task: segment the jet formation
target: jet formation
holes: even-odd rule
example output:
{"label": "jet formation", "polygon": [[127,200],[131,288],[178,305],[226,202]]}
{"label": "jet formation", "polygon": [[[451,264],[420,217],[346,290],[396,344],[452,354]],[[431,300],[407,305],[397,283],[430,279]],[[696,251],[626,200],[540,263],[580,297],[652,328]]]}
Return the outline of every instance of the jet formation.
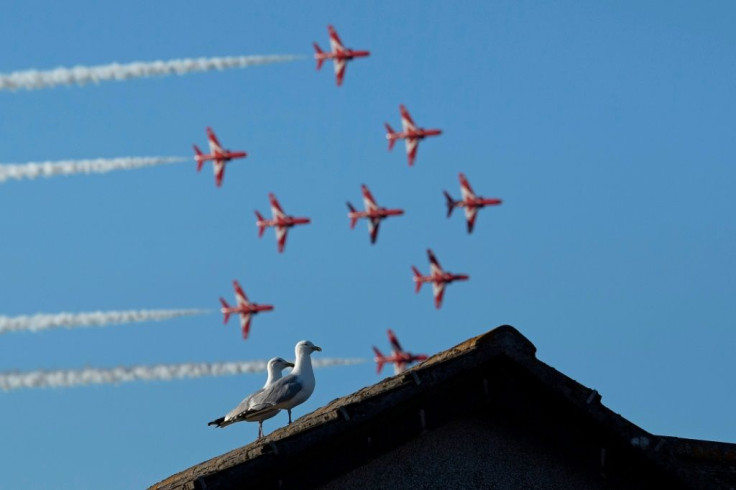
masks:
{"label": "jet formation", "polygon": [[[404,140],[409,167],[415,164],[419,142],[425,138],[441,135],[443,130],[436,128],[427,129],[417,125],[405,105],[399,104],[402,130],[397,132],[387,123],[385,124],[388,147],[391,151],[398,140]],[[365,209],[359,210],[347,201],[350,228],[354,229],[359,220],[366,219],[371,244],[376,244],[381,222],[389,217],[404,215],[404,209],[380,207],[366,184],[360,186]],[[337,85],[342,86],[348,61],[358,58],[370,56],[370,51],[346,48],[334,27],[328,24],[330,51],[323,51],[317,43],[313,43],[318,71],[325,61],[333,61]],[[275,229],[278,253],[284,252],[289,229],[297,225],[310,224],[310,218],[287,215],[274,194],[270,192],[269,197],[272,219],[265,219],[259,211],[255,211],[259,239],[270,226]],[[502,204],[502,199],[477,196],[463,173],[459,173],[461,199],[455,200],[448,191],[443,191],[446,201],[448,219],[455,208],[464,208],[468,233],[472,233],[479,208]],[[452,282],[468,280],[469,276],[465,274],[452,274],[442,269],[432,251],[428,249],[427,253],[430,261],[430,275],[424,276],[413,266],[415,289],[418,293],[424,283],[432,283],[435,308],[441,308],[446,285]],[[226,163],[234,159],[247,157],[247,153],[243,151],[231,151],[223,148],[212,129],[206,128],[210,151],[206,155],[194,144],[195,156],[198,172],[206,161],[213,161],[216,185],[221,187]],[[222,310],[226,323],[231,314],[239,314],[244,338],[248,338],[251,316],[261,311],[271,311],[273,306],[250,303],[238,283],[234,281],[237,305],[232,307],[221,298]],[[395,348],[393,353],[397,355],[395,336],[391,332],[389,336]]]}

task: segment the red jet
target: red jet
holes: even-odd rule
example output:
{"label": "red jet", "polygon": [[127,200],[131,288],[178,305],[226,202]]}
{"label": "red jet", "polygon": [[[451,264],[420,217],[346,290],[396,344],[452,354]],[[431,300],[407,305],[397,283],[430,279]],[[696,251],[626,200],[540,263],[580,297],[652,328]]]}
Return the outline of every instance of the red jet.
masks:
{"label": "red jet", "polygon": [[310,223],[310,219],[305,217],[294,217],[285,214],[276,198],[274,194],[270,192],[269,197],[273,219],[269,220],[264,219],[262,215],[256,210],[257,221],[256,224],[259,230],[258,234],[259,238],[263,236],[266,227],[274,227],[276,234],[279,253],[283,252],[286,240],[288,229],[296,225],[305,224]]}
{"label": "red jet", "polygon": [[419,141],[428,136],[434,136],[442,134],[441,129],[425,129],[416,126],[404,105],[399,106],[401,115],[401,119],[403,130],[402,132],[395,132],[388,123],[384,123],[387,131],[386,137],[388,140],[388,147],[390,151],[398,139],[404,139],[405,141],[409,166],[413,165],[415,159]]}
{"label": "red jet", "polygon": [[469,279],[469,276],[465,274],[457,274],[445,272],[442,268],[430,248],[427,251],[430,263],[430,276],[422,276],[418,269],[412,265],[414,275],[413,280],[416,283],[415,292],[419,292],[423,283],[432,283],[435,306],[438,310],[441,306],[445,288],[445,285],[454,281],[459,280],[463,281]]}
{"label": "red jet", "polygon": [[447,191],[443,191],[446,198],[446,204],[448,209],[446,217],[450,217],[455,207],[464,207],[467,223],[467,229],[468,233],[472,233],[478,210],[488,205],[500,205],[503,200],[496,198],[487,198],[480,196],[476,196],[464,174],[460,172],[459,178],[461,189],[462,199],[457,201],[454,200]]}
{"label": "red jet", "polygon": [[251,321],[251,316],[263,311],[271,311],[275,308],[271,305],[262,305],[254,303],[250,303],[243,290],[236,279],[233,282],[237,306],[230,306],[223,298],[219,298],[222,305],[221,311],[224,316],[224,324],[227,324],[231,314],[239,314],[240,318],[243,338],[248,339]]}
{"label": "red jet", "polygon": [[392,348],[392,354],[389,356],[384,356],[377,347],[373,347],[375,355],[374,359],[377,364],[377,373],[380,374],[385,363],[394,363],[394,373],[399,374],[404,371],[409,364],[426,360],[428,356],[424,354],[414,354],[403,350],[392,330],[388,328],[387,332]]}
{"label": "red jet", "polygon": [[349,209],[348,217],[350,218],[350,226],[353,230],[359,218],[367,218],[370,232],[370,237],[372,245],[376,241],[380,223],[384,219],[390,216],[404,215],[404,211],[400,209],[388,209],[377,205],[372,195],[366,185],[361,186],[363,196],[365,211],[357,211],[350,202],[346,203]]}
{"label": "red jet", "polygon": [[225,164],[233,159],[244,158],[248,155],[243,151],[232,151],[223,149],[212,129],[208,126],[206,129],[210,150],[210,154],[204,154],[195,144],[193,147],[195,154],[195,160],[197,163],[197,171],[201,171],[204,162],[212,159],[216,185],[217,187],[221,187],[224,174]]}
{"label": "red jet", "polygon": [[334,68],[337,85],[341,86],[344,77],[347,61],[360,57],[369,57],[370,51],[358,51],[345,48],[333,26],[328,25],[328,29],[330,40],[331,52],[323,52],[315,41],[313,44],[315,51],[315,58],[317,62],[317,70],[320,69],[324,61],[332,59],[334,63]]}

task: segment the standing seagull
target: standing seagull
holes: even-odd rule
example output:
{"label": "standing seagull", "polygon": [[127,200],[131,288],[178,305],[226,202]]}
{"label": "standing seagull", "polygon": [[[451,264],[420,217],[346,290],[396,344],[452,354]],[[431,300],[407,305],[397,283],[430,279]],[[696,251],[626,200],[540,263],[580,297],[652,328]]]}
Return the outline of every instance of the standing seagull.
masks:
{"label": "standing seagull", "polygon": [[245,420],[250,422],[255,421],[259,421],[259,439],[263,436],[262,425],[263,421],[276,415],[278,410],[262,413],[258,416],[246,418],[244,415],[250,406],[253,397],[259,394],[276,381],[282,378],[282,371],[287,367],[294,367],[294,364],[278,357],[270,359],[267,366],[268,377],[264,387],[243,399],[240,404],[226,415],[208,423],[208,425],[214,425],[218,427],[225,427],[231,424]]}
{"label": "standing seagull", "polygon": [[243,416],[246,420],[270,413],[275,410],[287,409],[289,417],[289,424],[291,424],[291,409],[307,400],[311,395],[315,386],[315,381],[310,354],[315,351],[323,350],[309,341],[301,341],[296,344],[295,351],[296,356],[295,367],[290,374],[280,379],[253,396],[249,407]]}

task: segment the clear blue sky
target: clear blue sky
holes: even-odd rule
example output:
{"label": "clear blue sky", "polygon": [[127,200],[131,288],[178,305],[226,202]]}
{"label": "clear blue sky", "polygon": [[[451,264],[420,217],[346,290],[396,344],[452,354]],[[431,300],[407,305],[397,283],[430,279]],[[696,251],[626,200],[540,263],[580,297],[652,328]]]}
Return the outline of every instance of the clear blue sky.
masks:
{"label": "clear blue sky", "polygon": [[[371,57],[350,63],[343,88],[336,88],[330,68],[316,73],[313,60],[239,70],[26,92],[0,92],[0,162],[148,155],[190,155],[191,143],[205,144],[204,126],[214,126],[226,147],[248,150],[250,157],[228,166],[223,189],[215,189],[210,169],[197,175],[194,162],[102,175],[8,182],[0,186],[0,314],[151,308],[217,308],[219,295],[231,298],[231,279],[239,279],[253,300],[276,305],[276,311],[255,318],[250,341],[243,342],[234,322],[224,327],[218,314],[159,323],[1,336],[0,371],[289,357],[297,340],[309,339],[322,346],[324,357],[371,357],[370,345],[387,348],[385,330],[392,327],[408,349],[432,354],[503,323],[513,324],[538,347],[538,358],[602,393],[605,405],[653,433],[736,442],[734,375],[736,371],[735,122],[736,37],[733,2],[624,2],[617,5],[512,1],[331,3],[215,2],[6,2],[0,17],[1,71],[188,57],[261,54],[311,54],[311,41],[327,45],[326,24],[334,24],[349,47],[371,50]],[[264,382],[261,374],[238,377],[0,393],[2,488],[139,488],[255,439],[257,426],[244,423],[216,431],[206,425]],[[372,364],[319,370],[316,391],[297,416],[379,380]],[[419,125],[444,128],[444,135],[421,143],[415,167],[409,168],[401,148],[387,152],[382,123],[399,124],[398,103],[406,103]],[[459,171],[465,172],[478,193],[504,199],[503,206],[481,210],[474,234],[467,236],[460,213],[446,220],[441,190],[457,195]],[[360,183],[369,185],[380,204],[405,208],[405,216],[384,221],[377,245],[371,247],[364,224],[350,231],[344,201],[360,202]],[[449,286],[442,309],[435,312],[428,289],[414,295],[409,266],[427,270],[425,248],[432,247],[447,270],[471,274],[471,281]],[[314,224],[291,231],[285,253],[278,255],[272,231],[259,241],[252,210],[268,211],[267,194],[275,191],[287,213],[310,216]],[[285,414],[264,423],[268,433],[285,422]]]}

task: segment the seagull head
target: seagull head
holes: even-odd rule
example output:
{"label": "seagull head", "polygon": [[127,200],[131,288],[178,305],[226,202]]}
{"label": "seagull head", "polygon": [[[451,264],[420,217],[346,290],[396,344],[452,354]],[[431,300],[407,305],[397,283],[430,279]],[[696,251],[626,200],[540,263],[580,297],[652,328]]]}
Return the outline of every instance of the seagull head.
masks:
{"label": "seagull head", "polygon": [[308,355],[315,351],[322,351],[321,347],[314,345],[311,341],[305,340],[298,342],[296,346],[295,351],[298,357],[300,353]]}
{"label": "seagull head", "polygon": [[285,360],[285,359],[279,357],[275,357],[270,359],[268,363],[268,369],[280,372],[284,369],[288,367],[294,367],[293,363]]}

